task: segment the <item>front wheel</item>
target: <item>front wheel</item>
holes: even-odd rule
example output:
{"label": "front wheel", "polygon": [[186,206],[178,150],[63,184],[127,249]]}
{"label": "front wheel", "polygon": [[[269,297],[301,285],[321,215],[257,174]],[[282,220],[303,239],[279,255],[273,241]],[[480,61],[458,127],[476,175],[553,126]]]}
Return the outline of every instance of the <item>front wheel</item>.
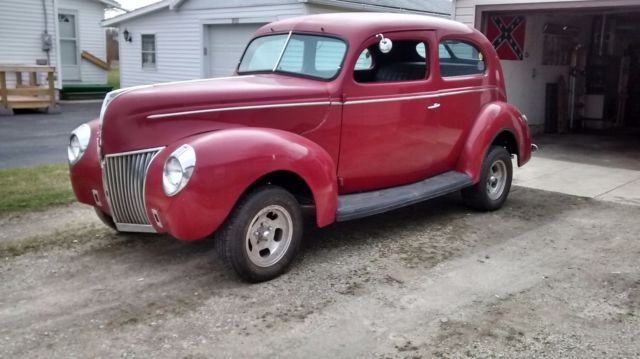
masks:
{"label": "front wheel", "polygon": [[284,273],[291,263],[300,246],[302,238],[302,231],[303,219],[300,207],[295,197],[285,190],[276,186],[265,186],[254,191],[243,197],[220,230],[216,234],[215,242],[219,252],[223,259],[242,279],[252,282],[260,282],[272,279]]}
{"label": "front wheel", "polygon": [[508,196],[511,185],[513,172],[510,153],[504,148],[499,146],[492,146],[487,154],[483,163],[480,181],[476,185],[462,190],[462,195],[464,200],[467,205],[475,209],[487,211],[491,211],[496,210],[502,207]]}

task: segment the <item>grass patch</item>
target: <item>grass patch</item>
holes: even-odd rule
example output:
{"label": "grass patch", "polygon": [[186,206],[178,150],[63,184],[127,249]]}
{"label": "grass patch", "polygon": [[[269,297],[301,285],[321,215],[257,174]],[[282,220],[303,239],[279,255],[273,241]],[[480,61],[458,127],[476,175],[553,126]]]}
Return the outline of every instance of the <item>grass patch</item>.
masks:
{"label": "grass patch", "polygon": [[15,213],[46,209],[53,206],[72,203],[75,199],[70,183],[68,165],[64,164],[55,164],[26,168],[4,169],[0,170],[0,181],[3,185],[0,188],[0,216]]}
{"label": "grass patch", "polygon": [[119,68],[113,68],[108,72],[107,85],[113,87],[113,91],[120,88],[120,73]]}

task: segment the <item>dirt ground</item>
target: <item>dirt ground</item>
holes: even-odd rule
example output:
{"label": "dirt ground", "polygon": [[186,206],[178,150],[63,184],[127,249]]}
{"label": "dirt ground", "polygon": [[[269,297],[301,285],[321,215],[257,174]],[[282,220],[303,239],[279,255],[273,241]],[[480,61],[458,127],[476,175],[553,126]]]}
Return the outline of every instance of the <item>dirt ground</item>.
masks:
{"label": "dirt ground", "polygon": [[238,281],[218,260],[211,240],[189,243],[150,235],[117,235],[95,222],[92,210],[76,206],[0,220],[0,347],[0,357],[124,357],[173,358],[313,357],[332,358],[640,358],[640,208],[515,187],[504,210],[492,213],[478,213],[466,209],[456,195],[372,218],[334,225],[323,230],[307,230],[305,249],[289,273],[268,283],[249,285]]}

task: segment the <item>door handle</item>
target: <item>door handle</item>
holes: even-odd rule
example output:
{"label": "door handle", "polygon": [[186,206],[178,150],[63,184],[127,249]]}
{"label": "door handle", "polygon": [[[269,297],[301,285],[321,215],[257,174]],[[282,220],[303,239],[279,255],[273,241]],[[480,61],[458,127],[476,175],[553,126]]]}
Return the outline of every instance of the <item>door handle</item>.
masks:
{"label": "door handle", "polygon": [[440,103],[435,103],[427,107],[428,110],[429,108],[430,110],[439,108],[441,106]]}

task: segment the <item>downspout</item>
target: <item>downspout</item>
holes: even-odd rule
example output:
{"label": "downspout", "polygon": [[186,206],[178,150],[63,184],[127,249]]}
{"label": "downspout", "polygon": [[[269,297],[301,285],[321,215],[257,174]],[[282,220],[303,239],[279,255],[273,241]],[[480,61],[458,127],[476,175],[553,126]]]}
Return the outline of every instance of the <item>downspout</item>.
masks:
{"label": "downspout", "polygon": [[456,6],[457,0],[452,0],[451,5],[451,20],[455,20],[456,18]]}
{"label": "downspout", "polygon": [[51,62],[50,57],[50,48],[45,45],[46,38],[49,37],[48,30],[48,15],[46,7],[46,0],[42,0],[42,4],[44,17],[44,33],[42,37],[43,45],[42,44],[43,49],[46,53],[47,57],[47,63],[50,67]]}
{"label": "downspout", "polygon": [[[59,37],[60,39],[59,32],[59,27],[56,25],[54,30],[55,36],[54,43],[56,51],[56,69],[57,79],[56,83],[58,89],[61,89],[63,81],[61,65],[61,55]],[[54,19],[58,20],[58,0],[53,0]]]}

